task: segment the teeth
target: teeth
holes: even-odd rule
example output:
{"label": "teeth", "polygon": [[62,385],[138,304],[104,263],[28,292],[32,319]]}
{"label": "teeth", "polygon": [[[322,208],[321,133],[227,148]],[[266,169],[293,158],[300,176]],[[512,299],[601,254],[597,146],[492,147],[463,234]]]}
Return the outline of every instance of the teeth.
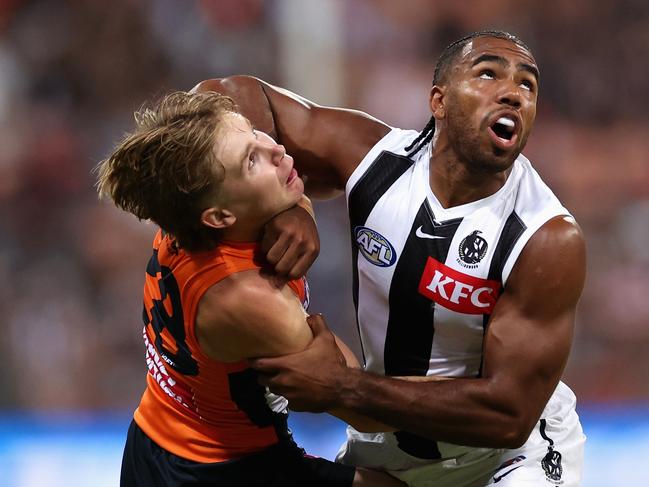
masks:
{"label": "teeth", "polygon": [[503,125],[510,128],[514,128],[515,124],[511,119],[504,117],[500,117],[497,121],[496,123]]}

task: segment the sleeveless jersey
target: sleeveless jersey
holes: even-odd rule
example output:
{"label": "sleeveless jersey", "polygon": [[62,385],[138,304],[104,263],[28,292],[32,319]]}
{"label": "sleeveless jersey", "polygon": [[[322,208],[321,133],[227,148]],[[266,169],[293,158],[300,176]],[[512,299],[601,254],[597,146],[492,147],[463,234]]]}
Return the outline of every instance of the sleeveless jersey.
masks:
{"label": "sleeveless jersey", "polygon": [[[278,442],[279,438],[287,434],[285,422],[278,419],[285,416],[287,401],[280,396],[274,396],[257,383],[256,373],[244,361],[221,363],[202,353],[195,332],[195,321],[199,301],[207,289],[233,273],[262,268],[261,262],[257,258],[258,247],[253,243],[221,243],[213,251],[190,253],[174,249],[168,236],[159,231],[154,240],[153,253],[146,270],[144,291],[143,330],[148,371],[146,389],[134,416],[135,421],[148,437],[165,450],[186,459],[202,463],[225,461],[262,450]],[[308,289],[305,278],[287,283],[306,307],[308,303]]]}
{"label": "sleeveless jersey", "polygon": [[[481,374],[483,340],[489,317],[515,263],[526,243],[543,224],[555,216],[569,214],[532,167],[529,161],[522,155],[517,158],[506,182],[497,192],[483,199],[451,208],[443,208],[429,187],[430,152],[423,149],[413,160],[406,157],[405,147],[419,134],[414,131],[393,129],[370,150],[348,180],[346,190],[352,240],[353,268],[353,293],[365,370],[389,376],[418,376],[477,377]],[[430,441],[405,432],[397,432],[389,441],[399,446],[394,458],[404,452],[408,454],[396,468],[406,468],[422,464],[415,459],[440,460],[466,453],[470,448]],[[376,442],[394,434],[366,435],[349,429],[348,443]]]}

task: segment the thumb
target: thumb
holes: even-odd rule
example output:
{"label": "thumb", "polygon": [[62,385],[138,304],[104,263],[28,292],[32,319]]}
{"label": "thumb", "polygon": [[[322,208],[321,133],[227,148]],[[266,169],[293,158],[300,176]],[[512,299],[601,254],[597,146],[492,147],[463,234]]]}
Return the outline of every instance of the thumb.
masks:
{"label": "thumb", "polygon": [[313,333],[314,337],[320,334],[328,332],[329,330],[322,314],[318,313],[319,314],[310,315],[307,317],[307,321]]}

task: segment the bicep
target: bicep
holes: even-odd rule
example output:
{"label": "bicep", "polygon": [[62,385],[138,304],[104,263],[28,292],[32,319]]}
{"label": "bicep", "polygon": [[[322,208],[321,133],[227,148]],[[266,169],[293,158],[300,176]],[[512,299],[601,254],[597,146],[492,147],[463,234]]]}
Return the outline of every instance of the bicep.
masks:
{"label": "bicep", "polygon": [[307,177],[307,191],[316,197],[323,196],[323,189],[343,191],[347,180],[366,154],[391,129],[382,122],[360,111],[338,108],[320,106],[282,89],[263,84],[275,117],[275,126],[280,140],[295,159],[299,171]]}
{"label": "bicep", "polygon": [[306,177],[306,192],[315,197],[330,197],[339,194],[344,188],[346,181],[365,155],[390,129],[386,124],[360,111],[320,106],[294,93],[249,76],[232,76],[232,77],[201,82],[194,90],[201,91],[210,90],[226,94],[234,99],[243,115],[247,117],[257,129],[266,132],[286,147],[287,151],[295,160],[296,167],[300,174]]}
{"label": "bicep", "polygon": [[285,285],[282,291],[257,274],[232,282],[214,286],[206,292],[200,303],[196,326],[200,345],[207,355],[217,360],[233,361],[262,356],[278,356],[303,350],[312,340],[313,336],[299,301]]}
{"label": "bicep", "polygon": [[515,408],[528,410],[531,415],[539,414],[559,381],[569,354],[572,340],[576,306],[583,287],[585,270],[585,254],[582,235],[575,224],[556,219],[547,223],[530,241],[522,253],[510,277],[505,291],[498,301],[488,325],[484,343],[483,377],[491,381],[510,394]]}

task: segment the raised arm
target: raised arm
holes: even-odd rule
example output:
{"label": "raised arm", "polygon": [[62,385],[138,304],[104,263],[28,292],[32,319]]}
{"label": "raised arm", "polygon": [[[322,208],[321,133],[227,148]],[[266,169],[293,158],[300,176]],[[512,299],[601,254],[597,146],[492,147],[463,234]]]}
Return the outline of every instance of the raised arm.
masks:
{"label": "raised arm", "polygon": [[[585,274],[585,248],[581,232],[573,219],[559,217],[545,224],[528,242],[511,274],[504,292],[494,310],[485,335],[483,373],[481,378],[433,382],[406,382],[351,369],[343,369],[335,362],[327,362],[326,357],[332,353],[326,345],[326,332],[318,331],[307,352],[279,359],[261,359],[253,364],[260,372],[269,374],[265,381],[274,391],[281,393],[297,379],[302,384],[299,395],[288,394],[294,408],[312,410],[323,408],[342,407],[366,415],[396,428],[438,440],[470,446],[515,448],[524,443],[556,386],[563,371],[571,345],[576,305],[583,286]],[[311,370],[304,359],[308,351],[318,365]],[[300,375],[294,370],[297,363],[309,373]]]}
{"label": "raised arm", "polygon": [[288,153],[294,157],[296,166],[301,175],[306,177],[306,190],[309,195],[321,198],[334,197],[342,191],[348,178],[365,155],[390,129],[386,124],[360,111],[320,106],[298,95],[250,76],[233,76],[225,78],[202,81],[192,90],[199,91],[214,91],[228,95],[234,99],[243,115],[248,118],[256,129],[266,132],[286,147]]}

